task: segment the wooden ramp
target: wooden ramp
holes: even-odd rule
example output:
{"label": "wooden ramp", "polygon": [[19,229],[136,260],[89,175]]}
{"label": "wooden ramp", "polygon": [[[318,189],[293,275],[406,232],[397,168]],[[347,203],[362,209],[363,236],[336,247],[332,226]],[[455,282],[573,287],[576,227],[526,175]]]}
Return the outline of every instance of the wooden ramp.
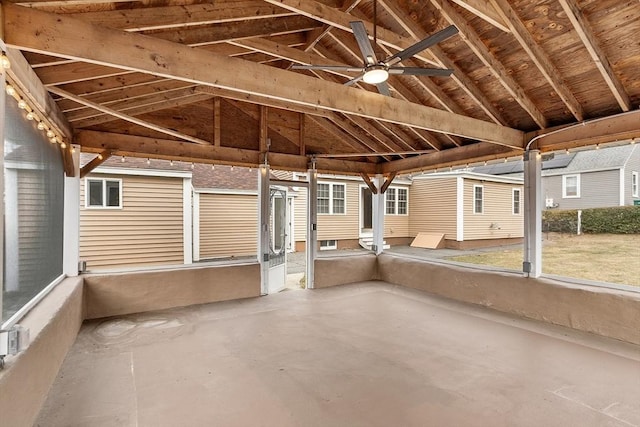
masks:
{"label": "wooden ramp", "polygon": [[429,233],[419,232],[410,245],[411,247],[415,247],[432,249],[436,249],[444,247],[444,234],[438,233]]}

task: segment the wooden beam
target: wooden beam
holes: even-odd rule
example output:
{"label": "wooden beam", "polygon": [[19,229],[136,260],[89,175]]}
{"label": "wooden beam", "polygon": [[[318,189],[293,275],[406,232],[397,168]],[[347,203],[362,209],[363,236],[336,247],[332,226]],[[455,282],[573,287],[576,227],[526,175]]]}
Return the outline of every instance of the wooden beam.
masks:
{"label": "wooden beam", "polygon": [[260,106],[259,125],[260,126],[259,133],[259,149],[261,153],[265,154],[269,151],[268,134],[268,107],[264,106]]}
{"label": "wooden beam", "polygon": [[305,126],[305,115],[300,113],[298,114],[299,122],[299,139],[298,143],[299,147],[299,155],[304,156],[306,155],[305,132],[306,127]]}
{"label": "wooden beam", "polygon": [[495,77],[521,107],[532,117],[534,121],[539,127],[543,128],[547,127],[547,121],[543,114],[529,97],[524,90],[515,80],[500,61],[492,54],[476,32],[468,23],[451,5],[447,0],[431,0],[431,2],[442,14],[450,23],[455,25],[459,30],[461,36],[469,47],[491,72]]}
{"label": "wooden beam", "polygon": [[381,164],[379,169],[381,173],[406,172],[458,165],[462,165],[472,162],[503,158],[509,156],[522,155],[523,150],[515,150],[511,147],[493,145],[486,143],[475,143],[464,146],[457,147],[435,152],[393,161]]}
{"label": "wooden beam", "polygon": [[[313,49],[318,42],[327,34],[330,33],[333,27],[329,25],[325,24],[320,28],[318,28],[310,32],[308,36],[303,50],[307,52]],[[344,12],[348,13],[356,7],[363,0],[345,0],[340,10]]]}
{"label": "wooden beam", "polygon": [[378,190],[374,183],[371,180],[368,174],[364,173],[359,174],[363,180],[370,190],[372,194],[377,194]]}
{"label": "wooden beam", "polygon": [[527,141],[535,140],[530,148],[537,148],[543,151],[549,151],[608,143],[626,141],[635,138],[640,140],[640,110],[636,110],[600,118],[576,124],[527,133],[525,137]]}
{"label": "wooden beam", "polygon": [[[42,84],[20,51],[9,48],[6,53],[11,65],[7,72],[10,81],[25,98],[28,103],[37,110],[38,117],[47,124],[48,127],[53,129],[64,138],[69,140],[72,134],[71,127],[68,121],[46,89]],[[0,94],[1,97],[6,95]]]}
{"label": "wooden beam", "polygon": [[[353,21],[353,17],[347,13],[337,9],[327,6],[322,3],[312,0],[264,0],[265,2],[280,6],[294,12],[317,20],[326,24],[343,30],[348,32],[352,32],[349,22]],[[378,43],[383,44],[398,50],[403,50],[413,45],[414,41],[381,27],[376,27]],[[435,65],[433,60],[430,56],[423,53],[419,53],[414,56],[428,63]],[[369,35],[374,33],[374,24],[363,19],[363,23]]]}
{"label": "wooden beam", "polygon": [[587,19],[574,0],[559,0],[562,7],[573,26],[575,30],[585,46],[609,88],[623,111],[628,111],[632,108],[630,99],[618,77],[615,74],[612,67],[597,40],[594,32]]}
{"label": "wooden beam", "polygon": [[[290,16],[291,13],[281,8],[266,4],[261,1],[228,1],[199,4],[191,4],[175,6],[135,8],[71,14],[69,15],[84,21],[108,27],[133,31],[153,30],[200,25],[240,21],[245,21],[253,19],[269,19]],[[249,15],[246,10],[252,10]]]}
{"label": "wooden beam", "polygon": [[[82,146],[83,151],[94,152],[111,151],[116,155],[122,155],[134,157],[149,157],[194,162],[239,165],[257,167],[260,163],[260,152],[256,150],[250,150],[225,147],[216,147],[210,144],[206,146],[193,143],[95,131],[82,130],[76,132],[74,141]],[[356,174],[364,173],[371,174],[376,174],[376,165],[372,163],[333,159],[320,158],[315,160],[317,169],[321,172],[333,173]],[[269,163],[272,167],[285,170],[306,171],[308,166],[309,157],[289,154],[270,153]]]}
{"label": "wooden beam", "polygon": [[396,172],[392,172],[387,176],[386,177],[384,182],[380,190],[380,194],[385,194],[387,190],[397,175],[397,173]]}
{"label": "wooden beam", "polygon": [[[451,77],[456,83],[484,112],[488,117],[497,124],[507,124],[498,110],[482,92],[472,79],[468,77],[465,73],[455,62],[448,58],[445,52],[439,46],[435,45],[428,50],[435,59],[438,67],[453,69],[454,71]],[[410,31],[415,41],[422,40],[428,36],[427,32],[413,19],[405,12],[397,6],[396,2],[392,2],[388,0],[378,0],[379,3],[390,13],[402,21]]]}
{"label": "wooden beam", "polygon": [[[196,103],[211,99],[211,95],[203,94],[196,94],[186,95],[180,98],[137,106],[134,108],[126,108],[126,115],[134,117],[149,113],[168,109]],[[102,114],[104,115],[88,118],[74,123],[74,128],[76,129],[88,127],[111,122],[120,119],[119,117],[107,114]]]}
{"label": "wooden beam", "polygon": [[109,158],[110,158],[112,154],[111,150],[104,150],[84,166],[80,169],[80,179],[84,178],[88,174],[103,163]]}
{"label": "wooden beam", "polygon": [[219,147],[221,144],[221,100],[219,97],[215,97],[214,100],[213,116],[214,132],[213,131],[214,138],[214,146]]}
{"label": "wooden beam", "polygon": [[77,82],[98,78],[122,75],[132,73],[130,71],[119,68],[76,61],[73,62],[45,67],[36,69],[36,73],[41,82],[46,86],[67,84]]}
{"label": "wooden beam", "polygon": [[397,145],[396,142],[380,131],[374,126],[365,119],[361,117],[349,115],[345,117],[352,122],[357,126],[362,129],[381,144],[382,144],[385,149],[391,151],[403,151],[403,148]]}
{"label": "wooden beam", "polygon": [[198,144],[209,145],[209,142],[178,132],[147,122],[98,104],[89,101],[58,88],[53,87],[48,89],[53,93],[75,101],[118,118],[158,132]]}
{"label": "wooden beam", "polygon": [[503,31],[508,32],[512,30],[508,25],[507,21],[504,16],[498,13],[494,6],[485,0],[450,0],[452,1],[475,15]]}
{"label": "wooden beam", "polygon": [[576,119],[580,121],[584,119],[584,111],[578,101],[569,89],[567,84],[561,76],[560,72],[553,64],[552,60],[538,44],[507,0],[491,0],[492,4],[508,25],[511,32],[534,63]]}
{"label": "wooden beam", "polygon": [[373,152],[370,147],[364,145],[358,140],[346,133],[332,121],[326,118],[310,116],[308,118],[326,131],[336,140],[346,146],[349,147],[357,153],[368,152]]}
{"label": "wooden beam", "polygon": [[504,145],[521,146],[523,133],[517,130],[431,108],[405,102],[388,97],[312,78],[299,74],[234,58],[225,57],[165,41],[93,25],[75,19],[10,4],[3,4],[5,31],[5,42],[9,45],[36,52],[47,52],[65,57],[87,60],[105,65],[113,65],[128,69],[232,90],[329,110],[403,124],[410,126]]}

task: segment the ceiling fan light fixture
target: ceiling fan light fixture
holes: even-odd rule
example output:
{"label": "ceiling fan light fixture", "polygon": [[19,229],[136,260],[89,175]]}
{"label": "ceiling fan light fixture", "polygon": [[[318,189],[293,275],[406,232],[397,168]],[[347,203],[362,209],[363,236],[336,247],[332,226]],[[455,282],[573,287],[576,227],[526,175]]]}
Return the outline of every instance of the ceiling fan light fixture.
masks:
{"label": "ceiling fan light fixture", "polygon": [[365,83],[372,84],[378,84],[387,81],[389,74],[386,68],[378,65],[379,66],[374,66],[367,68],[362,78]]}

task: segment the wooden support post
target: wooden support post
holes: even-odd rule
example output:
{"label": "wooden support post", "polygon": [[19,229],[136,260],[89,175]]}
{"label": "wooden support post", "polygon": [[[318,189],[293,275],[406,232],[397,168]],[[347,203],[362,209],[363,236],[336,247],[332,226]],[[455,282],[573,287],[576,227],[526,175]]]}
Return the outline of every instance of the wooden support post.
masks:
{"label": "wooden support post", "polygon": [[397,175],[397,174],[395,171],[387,176],[385,181],[380,190],[381,194],[385,194],[387,192],[386,191],[393,181]]}
{"label": "wooden support post", "polygon": [[100,153],[93,159],[80,169],[80,178],[83,178],[92,171],[108,159],[112,154],[111,150],[105,150]]}
{"label": "wooden support post", "polygon": [[360,174],[360,175],[370,190],[374,195],[377,194],[378,190],[368,175],[369,174],[363,173]]}
{"label": "wooden support post", "polygon": [[214,97],[214,127],[213,131],[214,139],[214,146],[220,147],[221,143],[221,99],[218,97]]}
{"label": "wooden support post", "polygon": [[301,113],[299,113],[299,153],[302,157],[306,155],[305,134],[305,115]]}

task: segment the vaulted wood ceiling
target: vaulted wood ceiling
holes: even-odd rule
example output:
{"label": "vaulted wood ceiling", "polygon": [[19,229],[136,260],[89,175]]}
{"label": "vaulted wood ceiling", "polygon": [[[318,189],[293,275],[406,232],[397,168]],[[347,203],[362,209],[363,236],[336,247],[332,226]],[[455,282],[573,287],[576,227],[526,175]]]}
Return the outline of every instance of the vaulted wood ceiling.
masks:
{"label": "vaulted wood ceiling", "polygon": [[[267,159],[274,167],[305,170],[313,159],[323,171],[355,173],[392,173],[521,155],[528,142],[537,135],[532,147],[550,150],[640,137],[640,3],[636,0],[393,0],[353,0],[216,0],[68,1],[18,1],[2,3],[3,40],[15,65],[8,78],[34,99],[37,85],[16,81],[37,77],[58,106],[39,100],[67,141],[80,144],[83,150],[111,154],[255,165]],[[453,23],[460,33],[402,63],[406,66],[452,68],[451,77],[390,76],[391,97],[378,94],[375,87],[361,82],[353,87],[343,86],[355,73],[291,70],[292,64],[362,65],[361,54],[348,22],[362,19],[371,37],[376,21],[377,55],[385,58]],[[554,133],[557,129],[583,121],[587,125],[565,132]]]}

